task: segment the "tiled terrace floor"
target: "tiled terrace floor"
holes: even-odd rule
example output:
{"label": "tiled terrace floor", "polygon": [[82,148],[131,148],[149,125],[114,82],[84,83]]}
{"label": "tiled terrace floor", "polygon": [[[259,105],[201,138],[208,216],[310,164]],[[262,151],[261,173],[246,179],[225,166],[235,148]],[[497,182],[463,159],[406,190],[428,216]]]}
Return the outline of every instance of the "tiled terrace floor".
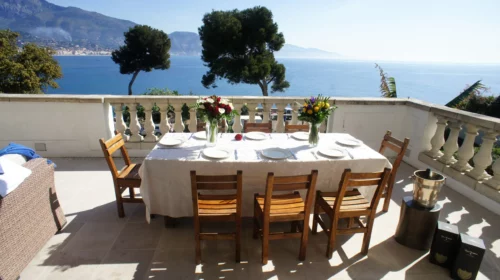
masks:
{"label": "tiled terrace floor", "polygon": [[[405,164],[401,166],[389,213],[377,215],[368,256],[359,255],[363,235],[339,236],[333,259],[326,259],[325,254],[327,238],[324,234],[310,235],[306,261],[298,262],[299,240],[270,241],[270,261],[265,267],[260,264],[261,243],[251,238],[251,220],[245,220],[242,247],[242,263],[235,264],[232,241],[209,241],[203,245],[202,257],[205,262],[197,267],[194,263],[193,227],[191,219],[182,219],[176,228],[165,228],[161,217],[154,219],[150,225],[145,222],[144,205],[126,205],[126,217],[120,220],[117,216],[111,176],[103,159],[53,159],[58,165],[56,173],[56,186],[60,202],[68,219],[68,224],[60,234],[55,235],[22,273],[21,279],[185,279],[385,279],[448,279],[447,270],[428,263],[427,253],[407,248],[397,243],[393,238],[399,217],[399,206],[402,197],[411,194],[412,185],[409,177],[415,169]],[[441,202],[444,206],[439,219],[459,225],[460,231],[484,239],[487,248],[478,279],[500,279],[500,221],[499,217],[445,186],[441,194]]]}

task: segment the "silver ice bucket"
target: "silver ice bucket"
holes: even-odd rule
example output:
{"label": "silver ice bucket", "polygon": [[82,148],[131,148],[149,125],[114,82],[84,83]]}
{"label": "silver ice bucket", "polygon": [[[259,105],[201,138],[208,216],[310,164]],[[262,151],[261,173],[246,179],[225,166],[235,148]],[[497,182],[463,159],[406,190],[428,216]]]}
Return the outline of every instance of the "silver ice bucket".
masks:
{"label": "silver ice bucket", "polygon": [[417,202],[417,204],[426,208],[433,208],[437,202],[439,193],[442,187],[445,183],[445,177],[437,172],[434,172],[429,169],[425,170],[419,170],[415,171],[412,177],[413,181],[413,200]]}

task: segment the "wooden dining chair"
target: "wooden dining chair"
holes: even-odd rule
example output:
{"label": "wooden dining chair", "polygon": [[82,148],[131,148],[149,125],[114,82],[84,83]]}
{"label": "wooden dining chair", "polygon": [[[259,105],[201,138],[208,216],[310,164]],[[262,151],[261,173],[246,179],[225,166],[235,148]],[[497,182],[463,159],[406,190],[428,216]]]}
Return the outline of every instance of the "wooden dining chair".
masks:
{"label": "wooden dining chair", "polygon": [[[254,223],[253,236],[256,240],[259,236],[262,238],[262,264],[267,264],[268,260],[269,240],[292,238],[301,238],[299,258],[301,261],[305,260],[306,254],[306,248],[308,240],[309,224],[309,219],[318,172],[317,170],[313,170],[310,175],[275,177],[273,173],[268,173],[265,195],[255,194],[254,199]],[[291,222],[291,232],[270,232],[270,223],[275,222]],[[307,189],[306,200],[304,201],[297,190]],[[274,191],[285,191],[290,193],[273,195]]]}
{"label": "wooden dining chair", "polygon": [[244,132],[246,133],[251,132],[255,132],[272,133],[272,121],[270,121],[266,123],[255,123],[245,122],[244,125]]}
{"label": "wooden dining chair", "polygon": [[[225,132],[226,130],[226,122],[225,120],[221,120],[219,123],[219,127],[218,128],[219,132]],[[197,122],[197,131],[206,131],[206,123],[204,122]]]}
{"label": "wooden dining chair", "polygon": [[[201,264],[201,240],[215,240],[219,239],[228,240],[235,240],[236,246],[236,254],[235,258],[236,262],[240,262],[241,232],[241,210],[242,188],[242,171],[237,171],[236,175],[201,176],[196,174],[196,171],[190,171],[193,206],[195,237],[195,252],[196,264]],[[218,222],[225,221],[235,222],[235,232],[231,233],[206,233],[201,231],[201,222]],[[211,194],[204,194],[197,192],[201,190],[211,191]],[[227,194],[227,190],[236,190],[236,194]],[[224,191],[224,194],[213,194],[213,191]]]}
{"label": "wooden dining chair", "polygon": [[[125,216],[123,203],[143,203],[143,199],[136,197],[135,188],[140,188],[141,182],[141,178],[138,172],[140,168],[141,164],[132,163],[129,156],[121,133],[115,131],[115,136],[108,140],[100,139],[99,141],[107,163],[112,174],[114,185],[118,212],[118,216],[121,218]],[[118,170],[113,158],[113,154],[119,149],[126,165],[120,170]],[[128,189],[129,191],[129,197],[123,197],[123,192]]]}
{"label": "wooden dining chair", "polygon": [[285,133],[303,132],[308,132],[309,130],[309,125],[305,124],[300,124],[292,125],[287,122],[285,122]]}
{"label": "wooden dining chair", "polygon": [[[377,206],[384,188],[390,176],[390,169],[386,168],[383,172],[373,173],[352,173],[350,169],[346,169],[343,173],[338,192],[324,192],[318,191],[316,195],[316,200],[314,208],[313,225],[313,234],[317,233],[318,223],[328,237],[328,242],[326,256],[331,259],[335,245],[336,234],[343,234],[364,233],[362,248],[362,254],[367,254],[376,212]],[[357,189],[362,187],[367,188],[372,187],[376,187],[374,195],[370,203]],[[324,212],[330,219],[330,227],[327,227],[319,215]],[[348,218],[348,224],[346,228],[340,228],[338,224],[340,219],[344,219]],[[363,216],[367,217],[365,224],[359,219]]]}
{"label": "wooden dining chair", "polygon": [[388,212],[395,180],[397,173],[399,167],[402,161],[405,154],[410,141],[410,139],[406,138],[402,141],[392,137],[392,131],[387,131],[382,141],[379,151],[380,154],[383,154],[386,148],[387,148],[397,153],[397,155],[393,165],[390,177],[382,195],[382,198],[384,198],[383,212]]}

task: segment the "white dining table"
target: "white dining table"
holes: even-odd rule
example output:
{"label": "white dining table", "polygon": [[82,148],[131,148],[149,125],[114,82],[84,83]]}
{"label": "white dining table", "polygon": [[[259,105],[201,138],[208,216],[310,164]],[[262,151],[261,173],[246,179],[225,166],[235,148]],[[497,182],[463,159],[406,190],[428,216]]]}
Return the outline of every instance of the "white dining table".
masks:
{"label": "white dining table", "polygon": [[[363,143],[357,147],[348,147],[342,146],[335,141],[343,139],[355,139],[351,135],[343,133],[321,133],[318,147],[310,147],[307,141],[301,141],[294,138],[291,134],[283,133],[266,134],[267,139],[258,141],[249,139],[245,137],[239,141],[235,141],[235,134],[229,133],[220,134],[216,146],[230,151],[228,158],[220,160],[211,159],[205,156],[203,152],[206,148],[206,140],[198,139],[199,134],[187,133],[170,133],[163,136],[183,140],[183,144],[175,147],[167,147],[157,144],[144,160],[139,172],[142,178],[141,193],[147,210],[146,215],[148,221],[151,213],[175,218],[193,216],[190,177],[190,171],[195,170],[198,175],[224,175],[235,174],[240,169],[243,173],[243,187],[242,210],[243,216],[253,216],[253,193],[264,193],[267,174],[273,171],[275,176],[285,176],[310,174],[312,170],[318,170],[316,189],[324,191],[337,191],[343,170],[349,168],[354,172],[379,172],[392,166],[388,159]],[[261,153],[262,149],[277,147],[290,151],[290,157],[282,160],[274,160],[264,157]],[[345,156],[340,158],[330,158],[322,155],[319,151],[332,147],[339,147],[345,151]],[[373,191],[364,193],[370,199],[373,195]]]}

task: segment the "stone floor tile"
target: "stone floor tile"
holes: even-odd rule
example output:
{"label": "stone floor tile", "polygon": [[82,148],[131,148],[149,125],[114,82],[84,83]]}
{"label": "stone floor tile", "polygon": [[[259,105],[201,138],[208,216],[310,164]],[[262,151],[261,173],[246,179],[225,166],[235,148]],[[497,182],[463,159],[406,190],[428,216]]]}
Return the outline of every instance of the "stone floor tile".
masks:
{"label": "stone floor tile", "polygon": [[83,226],[76,234],[68,243],[63,249],[63,251],[90,250],[109,250],[115,241],[126,224],[122,223],[90,222],[86,222]]}
{"label": "stone floor tile", "polygon": [[145,278],[156,250],[111,250],[106,256],[99,267],[96,270],[93,276],[93,279],[100,280],[111,280],[134,279],[143,279]]}
{"label": "stone floor tile", "polygon": [[113,246],[113,249],[156,249],[158,245],[161,236],[164,229],[163,223],[155,220],[148,224],[147,222],[139,223],[127,223],[117,238]]}
{"label": "stone floor tile", "polygon": [[60,279],[85,280],[91,279],[95,270],[101,267],[101,263],[108,250],[88,250],[84,251],[78,250],[72,250],[57,253],[51,256],[52,257],[43,264],[48,266],[48,270],[41,279],[56,280]]}

